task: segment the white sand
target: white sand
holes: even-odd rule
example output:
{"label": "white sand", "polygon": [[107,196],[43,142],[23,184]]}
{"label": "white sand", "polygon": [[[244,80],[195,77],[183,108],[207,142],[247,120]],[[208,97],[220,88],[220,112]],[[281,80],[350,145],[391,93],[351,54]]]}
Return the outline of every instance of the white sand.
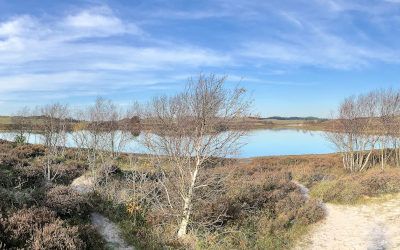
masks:
{"label": "white sand", "polygon": [[400,249],[400,195],[396,195],[387,200],[382,201],[369,204],[352,206],[346,205],[338,205],[326,204],[327,216],[323,221],[315,225],[307,236],[299,242],[295,249],[364,249]]}
{"label": "white sand", "polygon": [[[98,213],[91,213],[91,220],[92,224],[106,242],[109,249],[133,250],[134,248],[130,246],[121,238],[121,234],[120,230],[117,225],[116,225],[111,221],[109,219]],[[71,187],[81,194],[87,193],[93,190],[94,181],[92,177],[90,177],[83,175],[76,179],[72,182]]]}

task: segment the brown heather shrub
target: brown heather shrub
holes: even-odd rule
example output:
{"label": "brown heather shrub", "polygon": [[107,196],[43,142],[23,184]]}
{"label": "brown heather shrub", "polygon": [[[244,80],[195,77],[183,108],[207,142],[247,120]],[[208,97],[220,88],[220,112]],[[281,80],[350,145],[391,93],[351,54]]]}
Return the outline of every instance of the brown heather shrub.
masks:
{"label": "brown heather shrub", "polygon": [[17,184],[15,183],[18,183],[19,177],[12,168],[4,166],[0,166],[0,187],[7,188],[14,188]]}
{"label": "brown heather shrub", "polygon": [[383,171],[379,169],[371,169],[361,176],[360,177],[360,184],[363,186],[364,194],[370,196],[375,196],[381,194],[400,192],[400,170],[396,168],[388,168]]}
{"label": "brown heather shrub", "polygon": [[79,230],[77,226],[72,227],[64,225],[63,221],[58,219],[52,223],[45,225],[43,228],[35,230],[34,239],[30,247],[35,250],[42,250],[46,249],[57,250],[66,250],[64,249],[74,250],[85,249],[85,244],[79,237]]}
{"label": "brown heather shrub", "polygon": [[[262,161],[257,160],[256,164],[252,163],[239,164],[233,167],[231,177],[226,180],[224,188],[227,192],[207,206],[205,204],[195,205],[193,220],[203,222],[205,217],[214,218],[219,215],[220,223],[206,229],[200,230],[199,244],[202,248],[225,249],[288,249],[295,240],[306,230],[307,226],[324,218],[325,212],[320,203],[312,199],[307,199],[296,184],[292,182],[292,174],[288,170],[287,166],[276,165],[281,161],[273,162],[269,165],[262,165]],[[293,159],[287,159],[288,164],[303,164],[307,161],[297,161]]]}
{"label": "brown heather shrub", "polygon": [[331,180],[335,179],[343,175],[347,175],[346,171],[343,169],[340,155],[330,154],[328,155],[307,155],[295,156],[275,157],[255,158],[248,166],[254,169],[266,169],[274,172],[287,171],[291,172],[294,178],[309,188],[322,181]]}
{"label": "brown heather shrub", "polygon": [[50,189],[46,194],[45,201],[45,205],[52,210],[56,212],[59,216],[64,217],[82,216],[86,216],[89,211],[89,207],[85,197],[80,194],[71,188],[66,186],[60,186],[56,186]]}
{"label": "brown heather shrub", "polygon": [[25,166],[20,166],[14,167],[14,171],[18,174],[18,176],[22,183],[23,183],[21,187],[24,188],[30,187],[32,188],[36,188],[42,186],[44,183],[43,167],[36,164]]}
{"label": "brown heather shrub", "polygon": [[310,225],[319,221],[323,219],[326,215],[326,211],[323,204],[319,201],[312,199],[311,199],[305,203],[297,212],[296,218],[298,222],[304,225]]}
{"label": "brown heather shrub", "polygon": [[22,189],[24,190],[8,189],[0,188],[0,200],[1,198],[0,206],[0,213],[2,212],[1,211],[6,212],[11,209],[19,208],[36,205],[38,197],[38,190],[36,189]]}
{"label": "brown heather shrub", "polygon": [[55,213],[51,211],[46,208],[41,207],[39,208],[35,208],[23,209],[19,210],[10,216],[8,220],[6,231],[10,238],[10,242],[14,245],[22,247],[26,244],[32,240],[32,237],[36,229],[42,227],[46,224],[50,223],[56,220]]}
{"label": "brown heather shrub", "polygon": [[21,159],[14,155],[9,154],[2,156],[2,165],[6,166],[6,167],[29,166],[29,162],[25,159]]}
{"label": "brown heather shrub", "polygon": [[72,162],[58,164],[57,168],[58,174],[58,175],[55,181],[58,184],[66,185],[70,185],[73,181],[75,179],[84,174],[88,167],[85,165],[74,161],[70,161]]}
{"label": "brown heather shrub", "polygon": [[[5,248],[5,243],[7,240],[6,230],[8,222],[6,218],[4,218],[0,211],[0,249],[3,249]],[[3,248],[2,248],[2,244],[4,245]]]}
{"label": "brown heather shrub", "polygon": [[85,243],[85,249],[92,250],[90,249],[101,250],[105,250],[106,248],[105,247],[106,243],[102,237],[92,225],[85,224],[85,225],[78,226],[80,239]]}
{"label": "brown heather shrub", "polygon": [[14,148],[10,153],[20,159],[27,159],[34,158],[45,155],[46,149],[43,145],[39,145],[23,144],[25,145],[21,145]]}
{"label": "brown heather shrub", "polygon": [[9,191],[9,190],[4,188],[0,188],[0,214],[6,212],[10,209],[13,199],[12,195]]}
{"label": "brown heather shrub", "polygon": [[12,151],[13,146],[14,145],[10,142],[6,140],[0,139],[0,152],[1,152],[5,153],[10,151],[11,149]]}

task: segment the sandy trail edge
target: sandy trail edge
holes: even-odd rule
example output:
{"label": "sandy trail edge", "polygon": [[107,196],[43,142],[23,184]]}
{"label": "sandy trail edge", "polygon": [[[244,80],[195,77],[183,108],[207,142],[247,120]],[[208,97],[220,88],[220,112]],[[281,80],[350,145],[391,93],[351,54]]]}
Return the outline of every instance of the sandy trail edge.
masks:
{"label": "sandy trail edge", "polygon": [[[134,250],[135,248],[128,245],[121,237],[121,232],[116,224],[109,220],[109,219],[98,213],[91,213],[91,220],[92,224],[99,233],[107,243],[107,246],[112,249],[130,250]],[[71,187],[81,194],[87,193],[91,191],[93,186],[93,178],[82,175],[76,179],[72,182]]]}
{"label": "sandy trail edge", "polygon": [[328,249],[337,250],[350,249],[361,250],[396,249],[400,249],[400,194],[392,196],[386,200],[374,203],[353,206],[347,205],[343,205],[325,204],[327,216],[324,220],[314,225],[308,234],[302,239],[298,243],[294,249],[309,249],[313,250]]}

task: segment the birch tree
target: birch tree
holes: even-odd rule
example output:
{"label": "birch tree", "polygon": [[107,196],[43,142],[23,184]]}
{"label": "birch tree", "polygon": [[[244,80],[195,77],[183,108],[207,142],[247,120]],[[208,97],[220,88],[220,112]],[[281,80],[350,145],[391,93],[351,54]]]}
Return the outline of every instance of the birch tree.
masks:
{"label": "birch tree", "polygon": [[102,172],[102,176],[106,178],[106,183],[108,175],[113,171],[113,165],[120,154],[132,138],[132,134],[127,128],[127,123],[120,122],[129,119],[129,112],[126,112],[111,101],[102,98],[98,98],[94,105],[90,106],[86,109],[78,112],[77,116],[81,122],[76,128],[73,134],[73,140],[82,153],[86,153],[86,158],[94,178],[97,179],[99,173]]}
{"label": "birch tree", "polygon": [[380,136],[373,134],[371,130],[374,120],[377,116],[376,107],[377,109],[377,100],[375,95],[370,93],[366,95],[354,96],[345,99],[338,108],[338,115],[335,120],[334,125],[333,132],[326,133],[328,138],[342,155],[344,168],[345,168],[353,172],[356,171],[362,171],[368,167],[371,155]]}
{"label": "birch tree", "polygon": [[201,188],[208,187],[208,181],[200,178],[206,166],[212,164],[216,158],[235,155],[242,144],[239,139],[245,135],[245,131],[237,130],[229,130],[230,126],[241,121],[249,115],[250,102],[246,97],[245,90],[241,88],[229,90],[224,87],[226,77],[200,75],[197,79],[190,79],[184,91],[171,97],[165,96],[154,98],[144,110],[143,119],[152,124],[151,129],[144,131],[142,143],[157,161],[157,165],[163,177],[160,182],[165,194],[166,207],[177,216],[178,228],[177,236],[181,238],[187,234],[192,212],[193,203],[199,198],[196,193]]}
{"label": "birch tree", "polygon": [[[394,159],[395,165],[399,165],[398,159],[399,159],[398,141],[399,141],[398,137],[399,135],[397,129],[398,116],[400,115],[400,92],[391,89],[376,91],[379,101],[379,130],[382,135],[380,140],[381,156],[381,168],[383,169],[387,162],[391,157],[394,152]],[[391,146],[393,150],[388,150]]]}
{"label": "birch tree", "polygon": [[54,165],[55,159],[59,156],[63,155],[65,150],[66,144],[68,123],[69,117],[69,110],[67,105],[64,105],[57,103],[53,104],[49,104],[38,109],[42,118],[41,124],[39,125],[42,131],[42,137],[43,143],[47,148],[46,158],[46,162],[43,169],[45,178],[47,182],[51,182],[57,177],[58,173],[56,165]]}

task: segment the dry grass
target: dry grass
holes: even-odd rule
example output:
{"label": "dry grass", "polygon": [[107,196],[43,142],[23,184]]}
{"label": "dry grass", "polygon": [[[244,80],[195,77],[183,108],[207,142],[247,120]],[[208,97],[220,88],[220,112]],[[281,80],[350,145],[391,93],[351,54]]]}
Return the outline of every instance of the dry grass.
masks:
{"label": "dry grass", "polygon": [[[308,230],[309,226],[323,218],[324,214],[316,199],[320,199],[326,202],[344,203],[348,204],[373,200],[367,197],[377,197],[382,195],[400,192],[400,169],[387,167],[383,172],[377,167],[361,173],[348,173],[342,168],[340,155],[335,154],[319,155],[290,156],[280,157],[262,157],[249,160],[234,160],[224,161],[216,167],[207,167],[203,178],[214,176],[224,176],[224,182],[220,184],[223,191],[211,199],[201,199],[194,204],[194,213],[187,242],[181,243],[175,238],[176,230],[176,221],[164,217],[150,206],[137,206],[128,200],[121,202],[110,199],[110,192],[124,191],[124,177],[119,171],[109,182],[116,184],[114,190],[104,190],[103,195],[92,200],[92,204],[98,205],[97,209],[103,212],[118,223],[129,242],[141,245],[145,248],[159,248],[166,245],[173,248],[240,249],[285,249],[291,247],[296,240]],[[36,146],[27,146],[19,147],[0,140],[0,149],[2,153],[0,168],[0,198],[7,202],[1,204],[0,210],[6,222],[14,213],[23,208],[28,209],[34,205],[49,208],[58,212],[57,219],[66,219],[66,227],[84,226],[88,208],[81,210],[83,200],[79,200],[64,187],[60,187],[50,190],[43,183],[43,177],[40,171],[40,163],[44,152],[43,148]],[[147,172],[151,175],[156,173],[151,163],[145,155],[122,155],[117,165],[122,169],[122,174],[131,171],[130,159],[135,161],[136,171]],[[77,160],[72,161],[73,151],[70,156],[60,162],[65,172],[60,183],[67,184],[86,167]],[[297,185],[292,182],[293,179],[309,187],[312,200],[307,200]],[[78,236],[87,244],[92,244],[89,240],[92,236]],[[0,237],[0,242],[7,240]],[[151,177],[147,181],[155,181]],[[64,212],[64,207],[70,208]],[[12,242],[5,243],[12,246]]]}
{"label": "dry grass", "polygon": [[328,154],[324,155],[315,155],[293,156],[256,158],[249,165],[267,166],[278,171],[285,169],[293,175],[293,178],[303,184],[310,189],[311,196],[320,199],[325,202],[329,202],[345,204],[352,204],[362,202],[370,198],[388,194],[400,192],[400,169],[393,167],[387,167],[382,170],[378,167],[371,168],[363,172],[351,173],[343,169],[341,161],[341,157],[337,154]]}

